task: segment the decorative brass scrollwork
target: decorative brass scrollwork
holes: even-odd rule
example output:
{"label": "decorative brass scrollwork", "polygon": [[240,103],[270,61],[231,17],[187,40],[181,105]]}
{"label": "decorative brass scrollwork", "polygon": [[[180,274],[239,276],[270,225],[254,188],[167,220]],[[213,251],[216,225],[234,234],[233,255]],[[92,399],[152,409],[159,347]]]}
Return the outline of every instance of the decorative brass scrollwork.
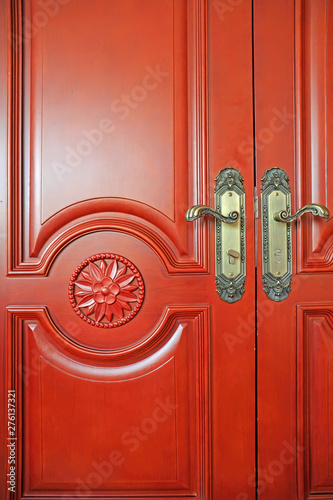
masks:
{"label": "decorative brass scrollwork", "polygon": [[229,213],[229,216],[224,216],[220,213],[212,208],[204,205],[196,205],[188,209],[186,213],[185,217],[188,222],[193,221],[197,219],[206,215],[211,215],[222,222],[227,223],[232,223],[236,222],[239,218],[239,213],[236,211]]}
{"label": "decorative brass scrollwork", "polygon": [[330,215],[329,210],[325,206],[318,204],[308,204],[298,210],[291,216],[287,211],[283,210],[274,214],[274,220],[280,222],[286,222],[284,223],[292,222],[306,213],[311,213],[312,215],[321,217],[325,219],[329,219]]}

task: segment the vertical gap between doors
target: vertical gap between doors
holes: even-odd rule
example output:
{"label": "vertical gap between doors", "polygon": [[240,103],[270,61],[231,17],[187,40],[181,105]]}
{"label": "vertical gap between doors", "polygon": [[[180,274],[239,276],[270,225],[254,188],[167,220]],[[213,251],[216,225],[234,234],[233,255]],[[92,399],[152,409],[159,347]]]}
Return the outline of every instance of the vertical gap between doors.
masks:
{"label": "vertical gap between doors", "polygon": [[[254,218],[254,229],[255,237],[254,241],[255,247],[255,278],[254,282],[255,286],[255,336],[254,342],[255,356],[255,473],[256,495],[256,499],[258,500],[259,496],[258,491],[258,350],[257,311],[258,311],[257,304],[257,285],[258,279],[257,256],[258,252],[257,243],[258,220],[255,213]],[[254,45],[255,41],[254,32],[254,0],[252,0],[252,88],[253,110],[253,169],[254,191],[254,196],[258,196],[256,162],[256,135],[255,92],[255,62]]]}

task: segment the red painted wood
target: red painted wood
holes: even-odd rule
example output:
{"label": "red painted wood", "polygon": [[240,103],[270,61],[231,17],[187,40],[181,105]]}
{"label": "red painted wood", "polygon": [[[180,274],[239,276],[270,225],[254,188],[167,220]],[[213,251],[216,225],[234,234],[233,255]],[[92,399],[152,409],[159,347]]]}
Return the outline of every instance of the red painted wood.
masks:
{"label": "red painted wood", "polygon": [[[132,498],[254,499],[255,417],[253,160],[238,145],[253,134],[252,83],[252,10],[250,0],[245,0],[225,11],[218,1],[127,0],[51,0],[42,4],[36,0],[1,0],[1,68],[9,80],[1,80],[0,106],[2,131],[8,128],[8,142],[1,136],[1,158],[8,161],[0,182],[2,235],[1,258],[3,385],[0,464],[3,478],[8,470],[7,389],[16,390],[16,492],[10,495],[4,480],[0,484],[0,498]],[[221,168],[237,165],[245,179],[247,211],[247,289],[242,301],[232,305],[222,302],[214,289],[214,221],[185,222],[185,210],[195,203],[213,204],[214,179]],[[98,327],[76,314],[67,291],[77,268],[95,254],[107,259],[109,254],[120,256],[118,271],[125,273],[137,268],[137,289],[127,290],[138,298],[140,309],[123,325],[116,308],[108,311],[119,324],[115,328]],[[95,321],[106,321],[99,307]],[[136,267],[121,271],[128,261]],[[94,286],[100,284],[96,269]],[[230,43],[238,32],[238,43]]]}
{"label": "red painted wood", "polygon": [[[241,144],[250,140],[254,133],[247,117],[253,116],[252,99],[252,53],[251,38],[252,7],[251,2],[219,2],[212,1],[210,5],[210,39],[209,49],[211,69],[210,76],[210,104],[211,124],[210,135],[212,180],[219,170],[228,164],[240,170],[245,179],[247,228],[247,267],[246,290],[242,300],[226,308],[218,308],[213,311],[213,318],[219,325],[219,332],[212,340],[212,359],[216,378],[213,382],[213,499],[232,498],[239,500],[247,500],[255,498],[254,469],[248,466],[252,460],[255,437],[253,424],[254,410],[252,389],[248,392],[242,387],[246,377],[250,377],[250,386],[255,375],[255,357],[253,332],[255,327],[254,288],[254,235],[253,188],[253,154],[245,154]],[[210,204],[213,205],[213,181],[209,184]],[[211,251],[214,243],[211,238]],[[231,403],[233,410],[229,411]]]}
{"label": "red painted wood", "polygon": [[[269,302],[264,293],[261,278],[261,259],[258,260],[258,308],[264,312],[258,319],[258,489],[260,499],[281,500],[332,498],[332,445],[330,436],[332,421],[331,411],[333,399],[331,369],[332,337],[332,258],[333,243],[332,218],[326,223],[306,215],[293,226],[293,276],[292,290],[288,299],[280,303]],[[332,185],[333,169],[331,154],[332,64],[332,2],[303,0],[263,1],[259,0],[254,3],[255,120],[257,141],[257,176],[258,182],[266,169],[276,166],[283,168],[291,179],[292,211],[314,201],[325,205],[333,212]]]}

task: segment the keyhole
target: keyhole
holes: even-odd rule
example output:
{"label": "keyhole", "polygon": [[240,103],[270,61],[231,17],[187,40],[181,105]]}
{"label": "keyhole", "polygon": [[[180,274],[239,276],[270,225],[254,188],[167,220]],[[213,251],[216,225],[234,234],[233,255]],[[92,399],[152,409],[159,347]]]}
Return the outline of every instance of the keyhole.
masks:
{"label": "keyhole", "polygon": [[234,265],[235,263],[235,259],[238,258],[239,258],[240,254],[236,250],[230,249],[227,252],[227,253],[229,257],[229,264]]}
{"label": "keyhole", "polygon": [[281,264],[282,260],[282,250],[280,249],[275,249],[274,253],[275,261],[277,264]]}

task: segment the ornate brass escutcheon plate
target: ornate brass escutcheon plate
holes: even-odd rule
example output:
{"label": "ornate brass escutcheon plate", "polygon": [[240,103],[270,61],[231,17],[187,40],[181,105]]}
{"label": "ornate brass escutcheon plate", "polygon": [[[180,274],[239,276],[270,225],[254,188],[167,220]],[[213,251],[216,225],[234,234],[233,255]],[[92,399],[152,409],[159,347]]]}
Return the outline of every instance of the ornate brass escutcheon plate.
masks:
{"label": "ornate brass escutcheon plate", "polygon": [[223,224],[220,220],[216,219],[215,223],[216,239],[216,279],[217,291],[222,300],[231,303],[240,300],[244,292],[244,288],[246,276],[245,228],[245,195],[243,182],[243,178],[238,170],[231,168],[227,168],[220,171],[216,178],[215,193],[215,204],[216,210],[224,215],[236,212],[240,214],[238,218],[233,224]]}
{"label": "ornate brass escutcheon plate", "polygon": [[220,171],[215,180],[215,209],[204,205],[196,205],[187,210],[185,217],[187,221],[193,221],[206,215],[212,215],[215,219],[215,249],[216,279],[217,291],[221,299],[229,303],[232,303],[240,300],[244,292],[244,287],[246,276],[245,228],[245,194],[243,182],[243,178],[238,170],[229,167]]}
{"label": "ornate brass escutcheon plate", "polygon": [[290,192],[289,179],[285,171],[279,168],[274,167],[266,171],[262,179],[261,194],[262,216],[262,251],[263,273],[262,277],[264,286],[264,290],[269,299],[276,301],[281,301],[287,298],[291,290],[292,272],[292,249],[291,230],[290,223],[281,223],[274,218],[274,215],[282,211],[290,213],[291,203],[291,196]]}

